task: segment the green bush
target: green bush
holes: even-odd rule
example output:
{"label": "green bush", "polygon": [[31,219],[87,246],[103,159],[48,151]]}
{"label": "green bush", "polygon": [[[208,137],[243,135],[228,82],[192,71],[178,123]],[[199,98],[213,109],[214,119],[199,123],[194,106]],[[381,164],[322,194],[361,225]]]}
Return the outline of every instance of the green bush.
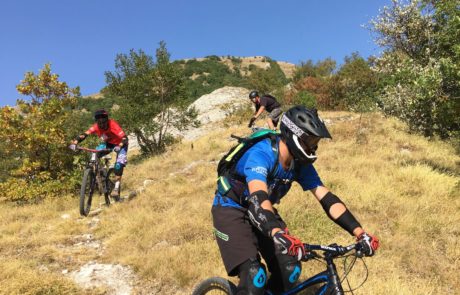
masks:
{"label": "green bush", "polygon": [[429,137],[437,134],[442,138],[457,137],[460,126],[460,15],[458,0],[432,1],[411,0],[407,2],[394,1],[392,7],[385,7],[377,18],[371,22],[372,28],[377,35],[377,43],[385,49],[384,53],[377,59],[375,68],[382,78],[381,83],[385,90],[380,97],[381,106],[386,113],[393,115],[408,123],[411,130],[419,132]]}
{"label": "green bush", "polygon": [[316,97],[312,94],[309,92],[304,90],[299,92],[294,96],[293,100],[293,104],[296,105],[303,105],[310,108],[317,108],[317,104]]}

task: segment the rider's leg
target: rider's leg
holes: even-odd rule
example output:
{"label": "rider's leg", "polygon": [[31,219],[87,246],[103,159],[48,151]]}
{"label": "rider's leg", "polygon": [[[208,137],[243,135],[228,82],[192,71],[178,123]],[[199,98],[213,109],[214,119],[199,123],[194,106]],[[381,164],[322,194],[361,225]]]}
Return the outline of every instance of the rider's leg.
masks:
{"label": "rider's leg", "polygon": [[300,276],[301,272],[301,263],[294,257],[284,254],[278,253],[274,256],[277,258],[273,261],[271,261],[271,276],[268,282],[268,287],[272,290],[276,292],[280,292],[289,290],[295,286]]}
{"label": "rider's leg", "polygon": [[271,111],[269,115],[268,122],[270,129],[274,130],[276,129],[280,118],[282,114],[282,112],[281,108],[277,108]]}
{"label": "rider's leg", "polygon": [[273,130],[275,129],[275,126],[271,118],[268,118],[267,121],[268,124],[270,129]]}
{"label": "rider's leg", "polygon": [[111,196],[115,198],[117,200],[119,200],[121,184],[121,180],[123,173],[124,168],[127,163],[127,146],[125,146],[117,153],[117,157],[116,162],[114,168],[114,173],[116,177],[115,180],[116,180],[114,189],[112,191]]}
{"label": "rider's leg", "polygon": [[258,254],[257,241],[254,231],[255,231],[246,214],[242,207],[237,204],[228,197],[223,197],[218,194],[216,195],[212,209],[213,222],[216,239],[228,276],[240,276],[239,294],[263,294],[266,280],[266,274],[265,269],[260,262]]}
{"label": "rider's leg", "polygon": [[238,267],[239,275],[239,284],[237,287],[237,295],[260,295],[264,294],[264,288],[266,281],[267,276],[265,266],[256,258],[252,258],[247,260]]}
{"label": "rider's leg", "polygon": [[119,200],[121,184],[121,181],[124,168],[124,165],[120,164],[121,163],[116,162],[114,168],[115,180],[115,184],[113,189],[111,193],[111,196],[115,198],[117,202]]}
{"label": "rider's leg", "polygon": [[[275,292],[279,292],[286,291],[295,286],[301,273],[301,265],[295,257],[283,254],[276,248],[272,239],[261,234],[257,234],[260,252],[266,263],[267,263],[268,269],[271,275],[268,281],[267,288]],[[285,229],[286,225],[275,210],[276,216]]]}

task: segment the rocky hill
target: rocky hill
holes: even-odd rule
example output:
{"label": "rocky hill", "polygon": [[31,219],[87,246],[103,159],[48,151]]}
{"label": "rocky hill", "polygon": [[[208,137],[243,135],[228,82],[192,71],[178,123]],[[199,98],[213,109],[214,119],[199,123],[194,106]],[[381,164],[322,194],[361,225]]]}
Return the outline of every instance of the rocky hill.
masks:
{"label": "rocky hill", "polygon": [[[213,88],[209,80],[212,80],[215,84],[216,80],[221,80],[226,75],[231,76],[227,80],[233,79],[233,85],[240,85],[241,80],[231,75],[246,77],[255,69],[262,69],[266,70],[271,68],[271,63],[275,63],[287,78],[292,78],[296,69],[296,65],[294,64],[282,61],[274,61],[268,57],[260,56],[241,57],[227,56],[209,56],[209,57],[185,59],[174,61],[182,66],[186,75],[191,83],[188,84],[189,88],[197,88],[197,83],[206,88],[200,91],[200,95],[208,93],[218,88],[220,88],[228,84],[218,82],[219,85]],[[96,93],[85,96],[87,98],[100,99],[104,97],[100,93]],[[218,64],[225,67],[217,69]],[[228,73],[224,73],[227,69]]]}
{"label": "rocky hill", "polygon": [[[249,91],[248,89],[240,87],[223,87],[201,97],[191,104],[198,112],[197,120],[200,122],[200,126],[190,128],[184,131],[173,130],[172,134],[187,141],[193,140],[210,132],[219,130],[222,126],[219,122],[225,119],[225,117],[241,108],[250,107],[250,102],[247,98]],[[133,136],[129,136],[130,148],[134,149],[138,148],[138,144],[136,138]]]}
{"label": "rocky hill", "polygon": [[[267,69],[271,66],[268,58],[263,56],[238,57],[237,57],[222,56],[218,57],[221,62],[226,65],[233,70],[239,66],[242,71],[242,75],[247,75],[250,71],[251,65],[262,69]],[[280,67],[283,72],[287,78],[291,78],[295,71],[297,65],[290,63],[282,61],[275,61]],[[184,61],[193,60],[202,61],[209,60],[209,57],[202,58],[186,59]]]}

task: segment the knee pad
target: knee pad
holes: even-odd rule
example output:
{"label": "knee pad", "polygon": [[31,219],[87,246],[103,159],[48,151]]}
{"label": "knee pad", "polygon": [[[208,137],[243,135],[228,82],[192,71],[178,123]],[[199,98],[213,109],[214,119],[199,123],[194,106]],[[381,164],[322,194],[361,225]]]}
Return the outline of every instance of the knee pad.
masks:
{"label": "knee pad", "polygon": [[282,281],[283,281],[284,290],[286,290],[290,289],[295,286],[300,276],[301,272],[301,263],[296,261],[290,261],[281,265],[280,264]]}
{"label": "knee pad", "polygon": [[250,259],[245,262],[239,266],[239,275],[240,281],[238,287],[238,291],[244,294],[253,295],[260,295],[264,294],[265,286],[267,280],[267,276],[265,266],[257,260]]}
{"label": "knee pad", "polygon": [[123,164],[117,162],[116,164],[115,162],[114,170],[114,174],[117,176],[122,176],[124,167],[124,165],[121,165]]}

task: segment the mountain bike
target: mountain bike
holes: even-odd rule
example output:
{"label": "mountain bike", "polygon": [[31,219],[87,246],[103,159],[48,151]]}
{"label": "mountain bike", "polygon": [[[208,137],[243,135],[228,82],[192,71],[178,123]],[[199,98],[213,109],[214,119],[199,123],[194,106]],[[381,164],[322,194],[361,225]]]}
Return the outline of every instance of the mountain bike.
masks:
{"label": "mountain bike", "polygon": [[80,193],[80,214],[85,217],[89,214],[91,207],[93,195],[96,190],[99,192],[99,195],[104,195],[106,205],[109,206],[111,202],[110,195],[115,185],[115,175],[113,166],[108,165],[111,159],[110,153],[112,149],[100,149],[102,150],[93,149],[77,146],[76,149],[92,153],[91,157],[86,166],[83,175]]}
{"label": "mountain bike", "polygon": [[[314,294],[319,295],[343,295],[345,291],[342,286],[342,282],[346,280],[350,289],[345,292],[352,292],[362,286],[367,279],[368,268],[362,259],[366,270],[366,275],[362,283],[358,287],[351,289],[347,276],[351,271],[357,259],[363,257],[361,251],[362,245],[358,243],[347,246],[340,246],[336,244],[332,244],[327,246],[321,245],[316,245],[304,244],[307,253],[302,259],[303,262],[313,259],[315,259],[326,263],[326,270],[315,275],[301,282],[291,289],[280,294],[283,295],[297,294],[306,289],[314,286],[318,287]],[[220,277],[212,277],[203,281],[196,286],[192,294],[193,295],[216,294],[227,294],[232,295],[236,294],[236,286],[230,281]],[[345,272],[342,279],[340,279],[334,261],[339,258],[345,258],[344,263],[346,265],[346,259],[351,256],[354,258],[347,269],[345,266]],[[265,289],[265,295],[273,295],[272,291]],[[319,254],[315,251],[322,251],[322,255]]]}

